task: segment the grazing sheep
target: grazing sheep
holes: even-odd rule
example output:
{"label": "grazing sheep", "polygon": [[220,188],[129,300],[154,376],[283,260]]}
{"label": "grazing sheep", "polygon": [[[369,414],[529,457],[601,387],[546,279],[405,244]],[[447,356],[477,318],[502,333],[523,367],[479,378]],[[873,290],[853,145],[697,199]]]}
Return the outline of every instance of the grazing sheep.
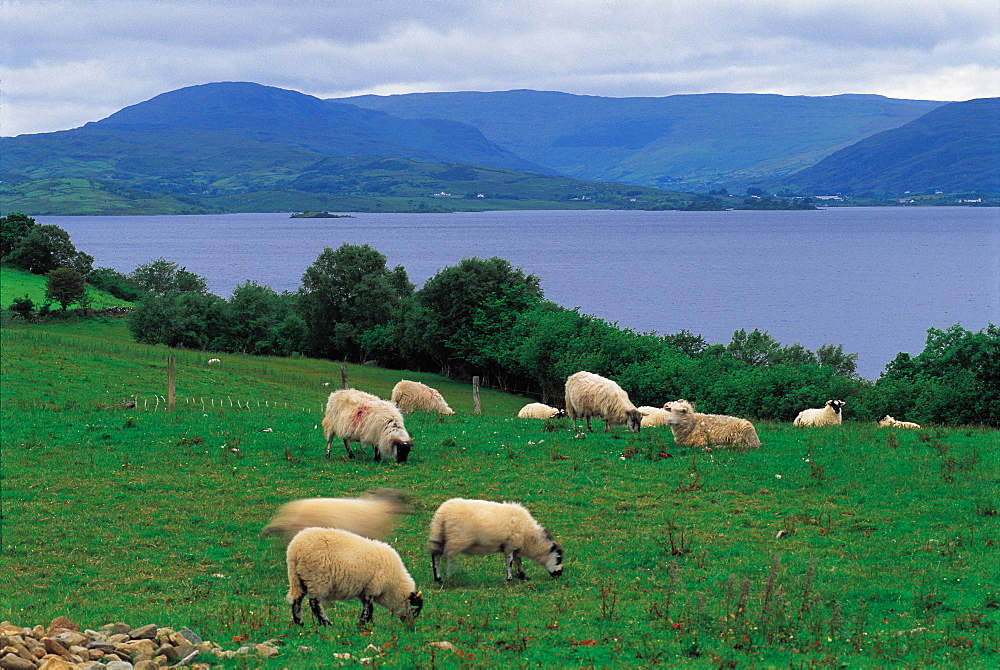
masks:
{"label": "grazing sheep", "polygon": [[355,457],[350,445],[351,441],[357,441],[363,445],[372,445],[374,449],[374,459],[379,462],[382,457],[394,457],[397,463],[405,463],[414,443],[405,428],[403,418],[396,405],[371,394],[355,389],[341,389],[330,394],[322,423],[326,441],[326,458],[330,458],[331,445],[335,435],[343,440],[349,457]]}
{"label": "grazing sheep", "polygon": [[374,602],[406,621],[418,616],[423,604],[422,593],[415,591],[415,584],[398,554],[390,545],[342,530],[326,528],[307,528],[296,534],[287,547],[286,560],[289,588],[286,599],[291,606],[292,617],[295,624],[302,625],[301,610],[302,600],[308,595],[310,608],[321,625],[330,624],[322,605],[323,601],[340,601],[358,598],[363,605],[359,625],[364,625],[372,620]]}
{"label": "grazing sheep", "polygon": [[316,498],[296,500],[283,504],[270,523],[261,531],[262,535],[279,534],[287,542],[304,528],[313,527],[335,528],[348,531],[367,538],[379,540],[384,539],[394,527],[398,516],[409,512],[410,508],[401,492],[395,489],[375,488],[359,498]]}
{"label": "grazing sheep", "polygon": [[662,426],[667,425],[667,421],[669,414],[667,410],[661,407],[641,406],[637,409],[644,414],[641,420],[641,427]]}
{"label": "grazing sheep", "polygon": [[514,575],[521,580],[527,580],[521,562],[522,556],[529,558],[545,568],[554,577],[561,575],[563,568],[563,551],[545,528],[538,524],[524,507],[515,503],[498,503],[489,501],[452,498],[444,502],[438,507],[431,521],[428,546],[432,559],[432,568],[435,582],[441,583],[440,559],[444,555],[447,566],[456,554],[479,555],[501,553],[505,554],[506,578],[509,582]]}
{"label": "grazing sheep", "polygon": [[436,389],[419,382],[402,380],[394,386],[391,395],[391,401],[397,405],[402,412],[409,413],[415,411],[433,412],[444,415],[452,415],[454,412]]}
{"label": "grazing sheep", "polygon": [[846,403],[841,400],[828,400],[823,408],[806,409],[801,411],[794,420],[794,425],[799,426],[825,426],[840,425],[842,422],[842,408]]}
{"label": "grazing sheep", "polygon": [[551,418],[565,416],[565,410],[555,408],[542,403],[529,403],[520,409],[517,415],[519,418],[542,419],[549,419]]}
{"label": "grazing sheep", "polygon": [[671,428],[675,443],[681,446],[709,447],[714,446],[735,446],[755,449],[760,447],[761,443],[752,424],[748,420],[730,416],[697,413],[688,401],[681,399],[674,402],[667,402],[663,408],[669,412],[667,423]]}
{"label": "grazing sheep", "polygon": [[642,413],[631,402],[627,394],[616,382],[586,371],[582,371],[569,376],[565,386],[566,413],[573,421],[573,428],[576,429],[576,418],[582,418],[586,420],[588,430],[592,430],[591,417],[602,417],[605,422],[605,432],[614,426],[627,425],[631,433],[639,433],[641,426]]}
{"label": "grazing sheep", "polygon": [[216,364],[221,363],[221,360],[217,358],[212,358],[214,359],[209,359],[207,362],[208,365],[212,365]]}
{"label": "grazing sheep", "polygon": [[887,415],[877,423],[879,427],[893,427],[900,428],[917,429],[922,428],[918,423],[897,420],[889,415]]}

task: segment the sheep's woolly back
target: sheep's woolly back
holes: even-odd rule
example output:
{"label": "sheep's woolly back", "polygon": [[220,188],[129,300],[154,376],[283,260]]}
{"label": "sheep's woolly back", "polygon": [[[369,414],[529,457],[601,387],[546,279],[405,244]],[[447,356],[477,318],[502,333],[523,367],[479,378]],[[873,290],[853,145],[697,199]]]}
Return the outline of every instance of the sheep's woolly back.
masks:
{"label": "sheep's woolly back", "polygon": [[306,594],[321,601],[349,600],[364,595],[373,597],[376,603],[398,615],[406,611],[408,604],[408,596],[415,591],[415,584],[398,554],[391,546],[381,541],[371,540],[343,530],[324,528],[307,528],[298,533],[287,546],[286,561],[289,589],[286,600],[291,604]]}
{"label": "sheep's woolly back", "polygon": [[316,498],[295,500],[282,505],[273,519],[262,531],[263,535],[278,534],[288,541],[304,528],[312,527],[335,528],[348,531],[371,539],[384,539],[395,526],[399,515],[409,513],[409,506],[400,492],[392,489],[376,489],[359,498]]}
{"label": "sheep's woolly back", "polygon": [[393,453],[392,441],[411,442],[412,440],[405,428],[403,417],[396,405],[391,402],[383,400],[372,394],[355,389],[343,389],[330,393],[322,425],[328,443],[334,435],[347,442],[359,442],[364,445],[377,447],[383,457],[391,457]]}
{"label": "sheep's woolly back", "polygon": [[922,426],[913,422],[896,420],[889,415],[887,415],[877,423],[879,427],[890,427],[914,429],[918,429]]}
{"label": "sheep's woolly back", "polygon": [[558,415],[560,410],[542,403],[529,403],[520,409],[517,415],[519,418],[542,419],[549,419]]}
{"label": "sheep's woolly back", "polygon": [[546,529],[538,523],[522,505],[509,502],[500,503],[483,500],[453,498],[441,503],[431,521],[428,548],[431,553],[443,543],[443,553],[448,556],[459,554],[482,555],[515,551],[536,562],[543,564],[554,542]]}
{"label": "sheep's woolly back", "polygon": [[755,449],[761,447],[761,443],[751,422],[745,419],[729,416],[697,413],[689,402],[683,399],[663,405],[669,411],[668,424],[671,428],[674,440],[678,445],[703,447],[716,446],[735,446]]}
{"label": "sheep's woolly back", "polygon": [[565,387],[566,412],[571,419],[595,417],[603,418],[608,426],[618,426],[627,424],[627,412],[637,410],[630,400],[627,393],[614,381],[586,371],[581,371],[570,376],[567,380]]}
{"label": "sheep's woolly back", "polygon": [[838,400],[828,400],[823,408],[814,408],[803,410],[797,415],[793,423],[798,426],[825,426],[840,425],[842,422],[842,414],[841,409],[845,402]]}
{"label": "sheep's woolly back", "polygon": [[669,416],[669,412],[665,409],[661,407],[641,406],[637,409],[644,414],[641,420],[642,427],[659,426],[667,425],[667,420]]}
{"label": "sheep's woolly back", "polygon": [[408,413],[416,411],[434,412],[445,415],[450,415],[454,412],[436,389],[421,383],[404,379],[397,383],[392,390],[391,401],[397,405],[401,411]]}

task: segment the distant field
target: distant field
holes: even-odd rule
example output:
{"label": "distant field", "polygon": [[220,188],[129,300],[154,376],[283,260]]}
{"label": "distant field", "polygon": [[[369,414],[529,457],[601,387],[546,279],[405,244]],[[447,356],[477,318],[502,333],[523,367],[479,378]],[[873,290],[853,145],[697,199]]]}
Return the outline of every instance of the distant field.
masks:
{"label": "distant field", "polygon": [[[45,303],[46,279],[41,275],[36,275],[20,270],[5,267],[0,269],[0,308],[7,309],[12,303],[14,299],[27,296],[34,302],[36,309]],[[132,304],[88,285],[87,291],[91,301],[91,307],[98,309],[119,306],[127,306]],[[52,306],[58,310],[57,303]]]}
{"label": "distant field", "polygon": [[[341,383],[339,362],[220,355],[221,365],[206,365],[215,354],[133,344],[120,321],[99,320],[2,329],[3,520],[0,619],[29,627],[63,614],[91,629],[112,621],[189,628],[230,648],[276,637],[286,642],[278,658],[228,662],[225,667],[331,667],[333,652],[375,657],[381,667],[641,667],[682,664],[697,667],[921,667],[995,667],[1000,660],[1000,432],[971,427],[888,430],[850,422],[839,428],[799,429],[787,424],[759,424],[763,447],[754,453],[678,448],[666,429],[576,435],[564,419],[547,423],[513,417],[526,399],[484,389],[482,417],[473,414],[470,387],[438,376],[350,365],[351,384],[384,396],[400,377],[422,380],[440,389],[456,416],[407,416],[416,445],[408,465],[374,464],[369,452],[350,462],[338,448],[327,462],[319,425],[324,398]],[[358,601],[328,605],[332,626],[322,630],[307,612],[304,628],[294,627],[284,597],[287,587],[280,547],[256,534],[282,502],[299,497],[355,495],[377,485],[404,489],[412,495],[415,508],[390,538],[425,595],[424,614],[409,626],[377,607],[372,632],[358,632]],[[501,556],[464,557],[444,587],[433,586],[426,546],[427,525],[437,504],[452,496],[521,501],[548,527],[566,551],[565,574],[555,581],[535,564],[526,564],[530,582],[505,584]],[[167,355],[177,357],[179,405],[174,413],[164,411]],[[449,640],[458,653],[427,645]]]}

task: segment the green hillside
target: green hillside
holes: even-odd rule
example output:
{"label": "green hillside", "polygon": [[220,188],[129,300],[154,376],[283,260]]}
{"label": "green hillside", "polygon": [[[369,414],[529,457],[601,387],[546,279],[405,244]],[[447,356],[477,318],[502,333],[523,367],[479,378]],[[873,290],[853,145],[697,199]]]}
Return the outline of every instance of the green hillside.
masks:
{"label": "green hillside", "polygon": [[1000,195],[1000,97],[953,103],[940,107],[901,127],[879,133],[831,155],[816,165],[784,179],[783,185],[815,192],[857,194],[871,192],[877,194],[932,193],[939,192],[970,195]]}
{"label": "green hillside", "polygon": [[[0,451],[3,467],[0,619],[19,631],[65,616],[85,630],[115,623],[189,630],[221,647],[193,659],[216,668],[380,667],[384,668],[533,667],[997,667],[1000,617],[996,556],[1000,432],[974,427],[881,430],[871,422],[812,429],[758,421],[763,447],[750,451],[678,447],[665,427],[579,433],[565,420],[544,422],[513,417],[524,398],[483,390],[483,415],[474,414],[470,387],[435,376],[349,365],[351,384],[382,396],[403,376],[437,386],[456,414],[405,416],[415,445],[408,464],[374,463],[369,452],[348,460],[342,449],[326,460],[320,422],[325,397],[341,380],[337,362],[224,355],[219,365],[206,365],[213,354],[132,344],[119,320],[9,327],[1,330]],[[258,534],[282,503],[298,498],[356,496],[375,486],[405,490],[414,507],[384,539],[397,550],[424,597],[423,612],[408,624],[376,606],[372,626],[358,628],[358,600],[328,604],[331,625],[321,628],[305,607],[305,626],[294,626],[285,600],[288,584],[281,544]],[[565,550],[565,570],[557,580],[525,558],[528,581],[505,582],[502,556],[461,556],[442,586],[433,583],[426,539],[435,507],[450,496],[522,502]],[[176,356],[177,408],[166,412],[167,355]],[[137,667],[146,667],[142,647],[108,644]],[[276,655],[258,656],[256,645],[270,640]]]}
{"label": "green hillside", "polygon": [[[6,310],[12,303],[14,299],[28,296],[37,308],[45,303],[46,281],[45,276],[32,274],[18,269],[6,267],[0,267],[0,309]],[[131,306],[132,303],[122,300],[92,286],[87,286],[87,293],[90,300],[90,306],[94,309],[102,309],[121,306]]]}
{"label": "green hillside", "polygon": [[581,179],[615,181],[682,190],[698,190],[759,184],[812,165],[827,155],[872,134],[907,123],[943,103],[892,99],[868,95],[817,97],[740,94],[675,95],[658,98],[607,98],[525,90],[487,93],[467,92],[348,97],[340,100],[407,118],[441,118],[459,121],[480,129],[486,137],[527,159]]}

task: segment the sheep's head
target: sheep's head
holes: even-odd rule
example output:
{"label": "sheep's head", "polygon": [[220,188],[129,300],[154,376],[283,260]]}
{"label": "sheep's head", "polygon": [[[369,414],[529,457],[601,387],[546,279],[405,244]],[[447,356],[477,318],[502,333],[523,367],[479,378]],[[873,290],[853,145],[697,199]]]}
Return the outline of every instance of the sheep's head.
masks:
{"label": "sheep's head", "polygon": [[402,621],[411,621],[417,617],[421,611],[423,606],[422,590],[417,592],[411,592],[407,597],[407,605],[403,612],[399,616]]}
{"label": "sheep's head", "polygon": [[392,452],[395,456],[397,463],[405,463],[411,450],[413,447],[413,440],[408,440],[406,441],[395,438],[391,440]]}
{"label": "sheep's head", "polygon": [[550,547],[548,553],[545,558],[544,567],[554,579],[562,575],[563,569],[563,551],[559,545],[553,542]]}
{"label": "sheep's head", "polygon": [[626,411],[625,416],[626,424],[631,433],[639,433],[641,426],[641,419],[645,414],[636,409]]}
{"label": "sheep's head", "polygon": [[668,426],[679,426],[686,422],[694,413],[694,409],[690,403],[683,399],[672,402],[665,403],[664,407],[669,413],[667,420]]}
{"label": "sheep's head", "polygon": [[826,405],[830,407],[837,413],[841,413],[841,409],[846,403],[842,400],[827,400]]}

